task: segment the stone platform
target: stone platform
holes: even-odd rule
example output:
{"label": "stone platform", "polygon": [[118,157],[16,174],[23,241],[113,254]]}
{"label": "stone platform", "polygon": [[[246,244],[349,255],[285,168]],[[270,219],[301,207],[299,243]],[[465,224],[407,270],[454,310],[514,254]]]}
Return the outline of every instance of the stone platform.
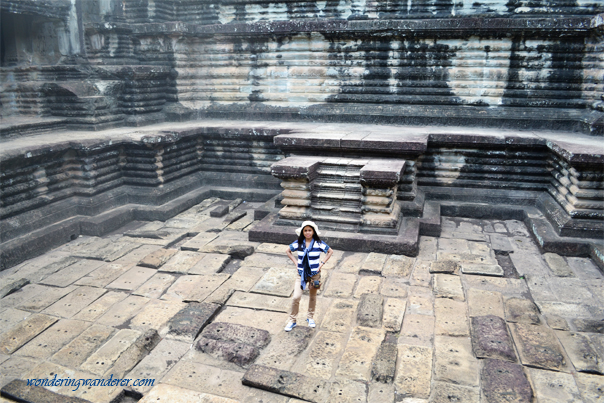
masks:
{"label": "stone platform", "polygon": [[[0,384],[3,401],[60,402],[138,402],[177,401],[291,403],[303,401],[322,402],[459,402],[542,401],[549,400],[592,403],[604,399],[601,386],[604,382],[604,276],[591,259],[541,252],[531,230],[519,219],[440,218],[440,236],[420,236],[415,257],[386,253],[345,251],[337,247],[337,234],[327,231],[325,237],[336,252],[324,268],[313,330],[305,325],[307,295],[303,295],[297,327],[290,333],[285,332],[296,268],[285,256],[285,244],[295,240],[293,231],[284,231],[274,243],[248,241],[248,235],[262,226],[253,213],[265,207],[261,202],[207,198],[169,219],[154,222],[134,221],[101,237],[82,236],[0,273],[1,292],[0,307]],[[129,386],[27,387],[26,379],[56,377],[60,379],[131,379]],[[463,204],[441,202],[441,213],[463,215]],[[136,379],[153,379],[153,385],[132,386]]]}

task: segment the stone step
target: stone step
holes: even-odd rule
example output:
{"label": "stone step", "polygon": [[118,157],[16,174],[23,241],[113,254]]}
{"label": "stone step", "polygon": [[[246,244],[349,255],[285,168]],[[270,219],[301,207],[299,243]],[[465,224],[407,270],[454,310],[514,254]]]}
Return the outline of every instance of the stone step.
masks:
{"label": "stone step", "polygon": [[313,214],[312,216],[313,220],[318,221],[316,222],[322,221],[326,221],[334,223],[353,224],[360,224],[361,222],[361,218],[346,217],[342,216],[328,215],[319,215]]}
{"label": "stone step", "polygon": [[355,193],[331,191],[332,192],[326,191],[321,191],[319,192],[312,192],[312,197],[318,199],[340,200],[345,201],[361,201],[362,195],[361,193]]}

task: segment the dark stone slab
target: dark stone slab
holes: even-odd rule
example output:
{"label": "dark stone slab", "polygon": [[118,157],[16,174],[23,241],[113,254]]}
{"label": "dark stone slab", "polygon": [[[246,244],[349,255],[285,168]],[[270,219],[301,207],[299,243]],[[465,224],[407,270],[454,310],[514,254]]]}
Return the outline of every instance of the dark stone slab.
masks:
{"label": "dark stone slab", "polygon": [[359,305],[357,317],[359,325],[369,327],[381,327],[382,323],[383,307],[383,296],[376,294],[363,294],[361,297],[361,301]]}
{"label": "dark stone slab", "polygon": [[508,322],[512,322],[536,324],[540,324],[539,312],[537,306],[531,301],[527,299],[517,298],[511,298],[505,301],[505,309],[506,319]]}
{"label": "dark stone slab", "polygon": [[216,322],[206,326],[200,336],[210,339],[227,341],[246,344],[260,348],[266,347],[271,341],[270,333],[264,330],[242,325],[230,323]]}
{"label": "dark stone slab", "polygon": [[505,321],[502,318],[492,315],[486,316],[477,316],[471,318],[471,337],[473,353],[478,358],[496,358],[516,362],[517,358],[514,349]]}
{"label": "dark stone slab", "polygon": [[604,320],[582,319],[574,319],[572,322],[577,331],[581,332],[596,333],[604,333]]}
{"label": "dark stone slab", "polygon": [[522,364],[539,368],[559,371],[565,367],[566,363],[565,357],[562,348],[552,330],[543,326],[538,326],[518,323],[512,325],[515,344],[518,350]]}
{"label": "dark stone slab", "polygon": [[245,216],[246,216],[247,212],[248,211],[233,211],[225,216],[223,222],[226,224],[230,224],[240,219]]}
{"label": "dark stone slab", "polygon": [[224,340],[218,340],[202,337],[198,341],[196,347],[198,350],[229,362],[235,363],[243,368],[253,362],[259,354],[259,350],[257,347],[243,343]]}
{"label": "dark stone slab", "polygon": [[89,401],[80,398],[67,396],[56,393],[39,386],[28,386],[26,381],[16,379],[1,388],[1,396],[5,398],[14,400],[19,402],[30,403],[90,403]]}
{"label": "dark stone slab", "polygon": [[460,264],[455,261],[448,260],[444,261],[436,261],[432,262],[429,269],[430,273],[441,273],[452,274],[459,270]]}
{"label": "dark stone slab", "polygon": [[376,188],[391,188],[399,182],[401,175],[404,170],[406,161],[404,160],[379,160],[371,160],[364,166],[360,169],[360,182],[366,186]]}
{"label": "dark stone slab", "polygon": [[321,402],[326,401],[329,392],[328,385],[325,381],[315,378],[308,377],[300,374],[269,367],[257,365],[252,365],[243,376],[242,383],[247,386],[253,387],[288,396],[312,402]]}
{"label": "dark stone slab", "polygon": [[396,366],[396,362],[398,350],[396,344],[388,343],[382,343],[373,362],[372,375],[372,380],[383,383],[392,383],[394,378]]}
{"label": "dark stone slab", "polygon": [[481,375],[482,392],[486,398],[486,401],[490,403],[507,403],[511,402],[520,403],[531,403],[534,395],[521,365],[499,360],[489,359],[484,362]]}
{"label": "dark stone slab", "polygon": [[[317,171],[323,158],[293,156],[281,160],[275,163],[271,167],[271,174],[276,177],[282,179],[305,179],[310,182],[318,175]],[[281,140],[287,142],[287,140],[278,136],[274,139],[276,143]]]}
{"label": "dark stone slab", "polygon": [[213,217],[222,217],[226,215],[229,211],[229,206],[227,205],[216,206],[210,213],[210,216]]}
{"label": "dark stone slab", "polygon": [[173,317],[168,324],[169,331],[167,335],[169,337],[185,341],[193,341],[199,333],[211,320],[220,308],[220,305],[216,304],[200,302],[202,303],[190,303]]}

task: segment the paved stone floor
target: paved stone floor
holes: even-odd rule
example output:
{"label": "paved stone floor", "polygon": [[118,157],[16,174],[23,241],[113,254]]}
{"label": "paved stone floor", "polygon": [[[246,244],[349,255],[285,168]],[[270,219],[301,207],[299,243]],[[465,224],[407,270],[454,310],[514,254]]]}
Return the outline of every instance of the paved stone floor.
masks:
{"label": "paved stone floor", "polygon": [[[84,237],[1,273],[0,326],[0,387],[15,379],[44,378],[96,379],[100,378],[155,379],[154,386],[126,387],[143,395],[141,402],[295,402],[304,400],[326,402],[604,402],[604,276],[590,259],[541,254],[522,222],[443,218],[441,238],[421,237],[419,257],[336,251],[324,270],[313,330],[305,324],[308,295],[303,296],[299,324],[290,334],[284,332],[295,273],[294,265],[285,258],[285,245],[247,242],[247,232],[253,224],[253,208],[259,204],[210,199],[165,222],[135,222],[104,238]],[[137,397],[120,386],[53,386],[46,389],[94,402],[135,401]],[[229,207],[227,218],[209,216],[220,205]]]}

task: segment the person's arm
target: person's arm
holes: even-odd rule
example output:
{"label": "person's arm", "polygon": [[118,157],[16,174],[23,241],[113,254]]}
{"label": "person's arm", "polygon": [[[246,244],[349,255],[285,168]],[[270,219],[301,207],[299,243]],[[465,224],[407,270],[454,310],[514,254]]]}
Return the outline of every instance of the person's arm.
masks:
{"label": "person's arm", "polygon": [[319,266],[319,272],[321,269],[324,265],[331,257],[333,253],[333,250],[330,248],[327,252],[327,253],[324,260],[322,261],[321,262]]}
{"label": "person's arm", "polygon": [[289,247],[288,246],[287,253],[286,251],[288,257],[296,266],[296,268],[298,263],[297,260],[293,255]]}

